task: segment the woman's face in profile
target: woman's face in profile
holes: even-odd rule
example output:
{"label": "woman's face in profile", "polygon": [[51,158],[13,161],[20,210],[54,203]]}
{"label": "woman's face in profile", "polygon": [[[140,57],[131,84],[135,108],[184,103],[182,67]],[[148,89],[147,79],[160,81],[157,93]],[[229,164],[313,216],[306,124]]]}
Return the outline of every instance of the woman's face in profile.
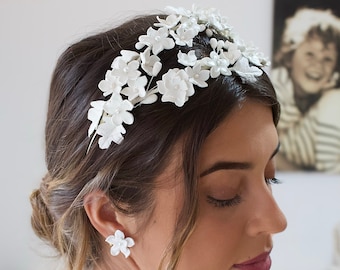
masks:
{"label": "woman's face in profile", "polygon": [[[185,245],[177,269],[182,270],[194,269],[199,270],[268,270],[271,264],[269,254],[272,248],[272,235],[285,229],[286,221],[284,216],[278,207],[273,197],[268,179],[275,177],[274,157],[278,149],[278,136],[273,121],[271,108],[248,100],[242,108],[238,107],[233,112],[206,140],[200,153],[199,160],[200,179],[198,181],[199,209],[196,226],[188,241]],[[155,208],[146,229],[137,241],[132,252],[142,269],[157,269],[161,257],[173,234],[180,233],[174,231],[176,220],[181,209],[183,200],[183,183],[173,181],[176,166],[170,166],[159,179],[164,183],[155,192]]]}
{"label": "woman's face in profile", "polygon": [[338,55],[335,44],[332,42],[325,44],[318,38],[310,38],[301,43],[294,52],[291,62],[291,76],[295,86],[302,91],[309,94],[315,94],[326,88],[333,74],[336,64]]}

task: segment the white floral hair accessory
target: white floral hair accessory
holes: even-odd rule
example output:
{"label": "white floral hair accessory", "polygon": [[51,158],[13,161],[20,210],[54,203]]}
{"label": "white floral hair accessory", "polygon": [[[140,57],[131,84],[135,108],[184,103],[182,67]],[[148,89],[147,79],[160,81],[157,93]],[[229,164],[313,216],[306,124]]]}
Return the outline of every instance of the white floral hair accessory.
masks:
{"label": "white floral hair accessory", "polygon": [[[131,112],[137,105],[154,103],[160,94],[162,102],[171,102],[180,108],[195,92],[194,85],[200,88],[204,88],[208,86],[207,80],[222,75],[228,76],[235,72],[244,80],[255,81],[257,76],[262,75],[263,71],[259,68],[270,64],[254,47],[247,46],[235,36],[231,28],[226,22],[226,18],[218,14],[215,9],[203,9],[193,6],[192,10],[170,7],[166,8],[169,15],[164,19],[157,17],[158,22],[154,23],[153,27],[148,28],[146,35],[141,35],[135,45],[136,51],[122,50],[121,55],[115,58],[111,65],[111,69],[106,72],[105,79],[100,82],[98,86],[108,100],[99,100],[91,102],[91,107],[88,112],[88,119],[92,122],[88,131],[88,137],[93,135],[90,146],[96,135],[101,136],[98,141],[100,149],[107,149],[113,141],[118,144],[123,140],[123,136],[126,132],[123,124],[131,125],[135,120]],[[209,57],[197,58],[194,49],[186,53],[179,51],[178,56],[178,62],[184,67],[169,69],[156,83],[154,87],[150,87],[153,80],[160,72],[162,64],[158,55],[161,51],[174,49],[175,45],[192,47],[194,38],[201,32],[205,32],[210,39],[211,51]],[[214,37],[215,34],[224,36],[226,40],[219,40]]]}

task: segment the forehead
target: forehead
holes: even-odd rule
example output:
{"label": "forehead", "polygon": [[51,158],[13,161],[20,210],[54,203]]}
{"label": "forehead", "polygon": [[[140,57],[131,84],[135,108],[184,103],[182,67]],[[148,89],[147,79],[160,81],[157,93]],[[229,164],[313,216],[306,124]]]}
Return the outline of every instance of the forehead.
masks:
{"label": "forehead", "polygon": [[333,42],[324,42],[321,38],[315,37],[310,37],[300,44],[300,46],[296,49],[299,50],[311,50],[325,53],[330,54],[336,55],[337,53],[336,44]]}
{"label": "forehead", "polygon": [[201,170],[217,161],[229,161],[242,162],[246,160],[255,163],[258,161],[267,163],[271,155],[278,145],[278,135],[273,120],[272,112],[270,107],[264,105],[254,101],[246,101],[241,107],[237,107],[230,116],[225,119],[217,129],[209,135],[204,144],[200,153],[199,164]]}

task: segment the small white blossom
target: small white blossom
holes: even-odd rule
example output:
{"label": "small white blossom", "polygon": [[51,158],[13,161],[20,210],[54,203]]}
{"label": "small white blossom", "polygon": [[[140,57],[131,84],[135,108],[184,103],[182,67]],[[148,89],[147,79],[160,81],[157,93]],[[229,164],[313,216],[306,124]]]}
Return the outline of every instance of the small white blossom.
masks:
{"label": "small white blossom", "polygon": [[209,70],[202,70],[200,64],[196,64],[193,68],[189,67],[188,66],[185,70],[187,73],[189,77],[189,81],[198,86],[202,88],[206,87],[209,85],[205,82],[209,79],[210,75],[210,74]]}
{"label": "small white blossom", "polygon": [[132,80],[137,79],[137,77],[142,73],[138,70],[139,66],[139,62],[136,60],[134,60],[130,62],[125,62],[122,57],[117,57],[114,61],[112,65],[112,75],[119,78],[119,80],[123,85],[127,83],[128,80]]}
{"label": "small white blossom", "polygon": [[184,46],[186,45],[190,47],[192,47],[193,42],[193,38],[196,36],[196,32],[194,30],[190,29],[186,29],[183,27],[179,27],[176,31],[176,32],[172,30],[170,31],[170,35],[175,39],[175,43],[180,46]]}
{"label": "small white blossom", "polygon": [[231,72],[229,68],[230,63],[229,63],[228,59],[222,58],[217,52],[213,51],[210,54],[210,58],[204,58],[206,65],[208,65],[210,68],[210,75],[212,78],[216,78],[222,74],[223,75],[231,75]]}
{"label": "small white blossom", "polygon": [[184,27],[186,29],[192,29],[195,33],[195,37],[199,32],[203,32],[206,28],[207,27],[203,24],[199,24],[197,21],[197,18],[193,17],[182,17],[181,22],[181,27]]}
{"label": "small white blossom", "polygon": [[139,54],[137,52],[129,50],[121,50],[121,52],[120,53],[123,60],[123,61],[128,62],[132,61],[133,60],[137,60],[139,58]]}
{"label": "small white blossom", "polygon": [[157,30],[156,30],[151,27],[147,29],[147,35],[143,35],[139,37],[139,41],[136,45],[136,49],[140,49],[145,45],[152,48],[152,52],[155,56],[156,55],[165,49],[170,49],[174,48],[175,44],[174,40],[173,39],[168,37],[169,35],[169,31],[166,27],[162,27]]}
{"label": "small white blossom", "polygon": [[247,58],[243,57],[239,59],[232,68],[237,74],[239,74],[242,79],[245,79],[252,82],[256,81],[256,77],[261,76],[263,72],[262,71],[261,69],[255,66],[250,66],[249,61]]}
{"label": "small white blossom", "polygon": [[188,99],[188,97],[194,95],[194,89],[192,84],[189,80],[188,74],[182,69],[175,68],[177,69],[171,69],[166,73],[162,76],[162,80],[157,82],[158,90],[162,95],[162,101],[165,102],[169,101],[175,103],[177,107],[182,107]]}
{"label": "small white blossom", "polygon": [[111,116],[111,121],[116,124],[123,124],[121,123],[132,124],[133,122],[133,116],[130,112],[133,108],[133,106],[131,102],[126,99],[122,99],[122,95],[113,95],[109,100],[104,103],[103,109],[107,114]]}
{"label": "small white blossom", "polygon": [[227,51],[223,51],[223,56],[227,59],[228,59],[231,65],[233,65],[242,55],[241,51],[239,50],[237,45],[228,41],[226,41],[224,45],[224,48],[228,50]]}
{"label": "small white blossom", "polygon": [[201,21],[203,21],[210,25],[210,18],[214,13],[215,9],[211,8],[207,9],[199,7],[200,6],[193,5],[192,7],[192,11],[193,15]]}
{"label": "small white blossom", "polygon": [[254,48],[247,48],[243,53],[244,57],[248,58],[250,62],[257,66],[267,66],[271,63],[270,62],[267,58],[265,58],[263,54],[259,52]]}
{"label": "small white blossom", "polygon": [[182,16],[174,14],[170,14],[172,15],[167,16],[165,20],[158,17],[157,15],[157,20],[160,22],[158,23],[153,24],[158,27],[164,27],[169,28],[169,29],[174,27],[178,24],[182,17]]}
{"label": "small white blossom", "polygon": [[162,65],[158,56],[154,55],[150,55],[151,50],[149,49],[151,48],[147,48],[144,52],[140,54],[141,61],[141,65],[144,71],[149,75],[155,77],[153,76],[157,76],[162,67]]}
{"label": "small white blossom", "polygon": [[176,14],[184,16],[189,17],[193,15],[192,11],[181,7],[176,8],[171,6],[167,6],[166,8],[165,6],[165,11],[169,13],[170,14]]}
{"label": "small white blossom", "polygon": [[214,26],[216,29],[220,31],[225,30],[230,30],[231,28],[227,22],[227,19],[214,11],[215,10],[212,10],[212,14],[210,14],[209,19],[209,24]]}
{"label": "small white blossom", "polygon": [[121,252],[125,257],[126,259],[130,254],[130,250],[129,248],[134,246],[135,244],[133,239],[129,237],[125,238],[125,236],[123,232],[119,230],[116,230],[115,235],[108,236],[105,241],[111,245],[111,247],[110,251],[111,255],[116,256]]}
{"label": "small white blossom", "polygon": [[186,66],[194,66],[196,64],[197,60],[197,58],[195,54],[195,50],[192,50],[187,53],[188,54],[180,52],[179,50],[177,57],[178,55],[178,62],[183,65]]}
{"label": "small white blossom", "polygon": [[111,142],[118,144],[123,140],[123,138],[122,134],[125,134],[126,132],[125,128],[121,125],[116,125],[110,121],[110,117],[103,117],[103,121],[104,122],[99,125],[97,130],[97,134],[101,136],[98,141],[99,147],[102,149],[106,149],[110,146]]}
{"label": "small white blossom", "polygon": [[112,94],[113,93],[118,93],[121,91],[122,87],[124,84],[120,81],[119,77],[115,76],[112,74],[112,70],[108,70],[106,73],[105,78],[105,80],[100,81],[98,85],[98,88],[102,91],[104,96],[107,96]]}
{"label": "small white blossom", "polygon": [[131,101],[134,99],[138,97],[144,97],[146,94],[145,87],[147,83],[147,79],[146,76],[142,76],[134,80],[129,80],[128,82],[128,86],[122,89],[121,94],[123,94],[129,98],[127,99]]}

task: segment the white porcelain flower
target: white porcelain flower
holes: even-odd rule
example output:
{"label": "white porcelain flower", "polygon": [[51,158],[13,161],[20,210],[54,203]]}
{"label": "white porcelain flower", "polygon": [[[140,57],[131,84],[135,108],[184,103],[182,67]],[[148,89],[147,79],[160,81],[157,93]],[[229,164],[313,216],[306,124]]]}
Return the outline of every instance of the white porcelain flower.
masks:
{"label": "white porcelain flower", "polygon": [[158,23],[153,24],[158,27],[162,27],[169,28],[169,29],[174,27],[178,24],[182,17],[182,16],[175,14],[169,14],[171,15],[167,16],[165,20],[158,17],[157,15],[157,20],[160,22]]}
{"label": "white porcelain flower", "polygon": [[151,55],[151,49],[149,48],[148,47],[145,51],[140,54],[141,61],[141,65],[144,71],[150,76],[157,76],[160,71],[162,67],[162,65],[160,61],[160,58],[156,55]]}
{"label": "white porcelain flower", "polygon": [[229,60],[230,64],[230,65],[234,65],[235,63],[242,55],[241,51],[239,50],[237,45],[231,42],[227,41],[226,41],[224,45],[224,48],[227,49],[223,51],[222,54],[225,58]]}
{"label": "white porcelain flower", "polygon": [[265,58],[263,54],[257,51],[257,49],[253,47],[254,48],[247,48],[243,53],[244,57],[248,58],[250,62],[251,62],[255,65],[260,66],[267,66],[271,63],[270,62],[267,58]]}
{"label": "white porcelain flower", "polygon": [[126,131],[122,124],[118,125],[112,123],[111,118],[107,116],[103,116],[103,122],[99,125],[97,130],[97,134],[101,136],[98,141],[99,147],[102,149],[106,149],[110,146],[111,142],[118,144],[123,140],[123,138],[122,134],[126,134]]}
{"label": "white porcelain flower", "polygon": [[252,82],[256,81],[256,77],[261,76],[263,72],[262,71],[262,70],[255,66],[250,66],[249,61],[247,58],[243,57],[241,57],[234,65],[231,69],[238,73],[243,80],[245,79]]}
{"label": "white porcelain flower", "polygon": [[136,60],[134,60],[130,62],[126,62],[123,58],[124,57],[118,57],[113,61],[112,66],[113,68],[111,72],[113,76],[118,77],[120,82],[124,85],[125,84],[126,84],[128,80],[134,80],[138,78],[138,76],[142,73],[138,70],[139,66],[139,62]]}
{"label": "white porcelain flower", "polygon": [[116,93],[118,94],[121,90],[124,83],[122,83],[119,77],[113,75],[111,70],[109,70],[106,72],[105,79],[99,82],[98,87],[103,93],[104,96],[107,96],[113,94],[111,93]]}
{"label": "white porcelain flower", "polygon": [[128,86],[122,89],[121,94],[122,94],[128,97],[128,100],[132,101],[134,99],[138,97],[144,97],[146,94],[145,87],[147,83],[147,79],[146,76],[142,76],[140,77],[139,77],[135,80],[129,80],[127,84],[128,84]]}
{"label": "white porcelain flower", "polygon": [[137,60],[139,57],[139,53],[135,52],[136,51],[126,50],[121,50],[120,52],[121,56],[121,57],[125,63],[129,62],[133,60]]}
{"label": "white porcelain flower", "polygon": [[[199,6],[195,5],[193,5],[192,8],[192,16],[193,16],[202,21],[207,22],[209,21],[209,17],[214,13],[211,11],[215,10],[211,8],[207,9],[204,9]],[[190,17],[189,15],[188,17]]]}
{"label": "white porcelain flower", "polygon": [[194,95],[194,89],[192,84],[189,80],[188,74],[182,69],[174,68],[176,69],[171,69],[166,73],[162,76],[162,80],[157,82],[158,90],[162,95],[162,102],[171,102],[175,103],[178,107],[182,107],[188,99],[188,97]]}
{"label": "white porcelain flower", "polygon": [[173,39],[168,37],[169,35],[169,31],[166,27],[162,27],[156,30],[151,27],[147,29],[147,34],[139,37],[139,41],[136,45],[136,48],[139,49],[144,48],[142,47],[147,46],[151,48],[153,54],[156,55],[165,49],[170,49],[174,48],[175,44],[174,40]]}
{"label": "white porcelain flower", "polygon": [[130,254],[130,250],[129,248],[134,246],[135,244],[133,239],[129,237],[125,238],[125,236],[123,232],[119,230],[116,230],[115,234],[107,237],[105,241],[111,245],[111,247],[110,252],[112,256],[117,256],[121,251],[125,257],[126,259]]}
{"label": "white porcelain flower", "polygon": [[134,119],[132,114],[128,111],[130,111],[134,108],[132,104],[129,100],[125,99],[123,99],[121,95],[113,95],[109,100],[104,103],[103,109],[111,118],[111,120],[114,124],[119,125],[123,123],[129,124],[129,125],[133,123]]}
{"label": "white porcelain flower", "polygon": [[202,88],[204,88],[208,86],[209,85],[205,82],[209,79],[210,75],[210,71],[208,70],[202,70],[200,64],[196,64],[193,68],[189,67],[188,66],[185,70],[187,73],[189,77],[189,81],[198,86]]}
{"label": "white porcelain flower", "polygon": [[196,36],[199,32],[203,32],[206,28],[207,27],[203,24],[198,23],[197,18],[195,17],[182,17],[181,22],[181,27],[184,27],[186,29],[191,29],[194,31]]}
{"label": "white porcelain flower", "polygon": [[231,70],[230,72],[229,66],[230,64],[228,59],[220,57],[220,56],[217,52],[213,51],[212,51],[209,58],[204,58],[204,61],[206,65],[210,67],[210,75],[212,78],[216,78],[222,74],[225,75],[231,75]]}
{"label": "white porcelain flower", "polygon": [[184,46],[187,45],[190,47],[192,47],[193,42],[193,38],[198,34],[194,30],[189,28],[187,29],[181,26],[175,31],[171,30],[170,33],[171,36],[175,39],[175,43],[180,46]]}
{"label": "white porcelain flower", "polygon": [[[178,8],[171,6],[167,6],[166,8],[165,6],[165,11],[169,13],[170,14],[176,14],[188,17],[191,17],[193,15],[193,11],[186,9],[182,7],[176,7]],[[193,6],[194,8],[194,5]]]}
{"label": "white porcelain flower", "polygon": [[216,12],[216,10],[211,9],[211,13],[208,18],[209,20],[209,24],[214,26],[218,31],[226,30],[230,30],[231,28],[227,22],[227,19]]}
{"label": "white porcelain flower", "polygon": [[178,62],[183,65],[186,66],[194,66],[196,64],[197,60],[196,53],[195,55],[195,50],[192,50],[187,53],[187,54],[180,51],[179,51],[177,56],[178,58]]}

